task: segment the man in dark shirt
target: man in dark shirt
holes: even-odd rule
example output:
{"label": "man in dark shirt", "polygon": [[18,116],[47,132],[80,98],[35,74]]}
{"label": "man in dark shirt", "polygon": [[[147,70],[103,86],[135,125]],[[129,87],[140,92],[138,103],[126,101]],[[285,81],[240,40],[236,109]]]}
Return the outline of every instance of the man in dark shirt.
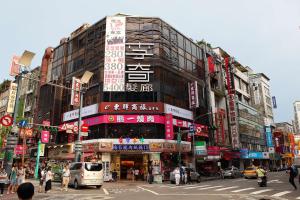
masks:
{"label": "man in dark shirt", "polygon": [[297,175],[295,172],[294,166],[290,165],[288,168],[288,169],[287,173],[288,171],[290,175],[289,179],[289,183],[293,186],[296,191],[297,189],[297,187],[294,181],[294,180]]}

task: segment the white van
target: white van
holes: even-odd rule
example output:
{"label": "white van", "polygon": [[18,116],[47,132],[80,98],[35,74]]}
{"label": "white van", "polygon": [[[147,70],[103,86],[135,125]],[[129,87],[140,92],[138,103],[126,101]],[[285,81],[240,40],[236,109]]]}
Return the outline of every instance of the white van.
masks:
{"label": "white van", "polygon": [[69,184],[73,186],[76,190],[77,189],[81,186],[95,186],[99,189],[103,184],[103,170],[102,163],[94,162],[75,162],[70,164],[70,180]]}

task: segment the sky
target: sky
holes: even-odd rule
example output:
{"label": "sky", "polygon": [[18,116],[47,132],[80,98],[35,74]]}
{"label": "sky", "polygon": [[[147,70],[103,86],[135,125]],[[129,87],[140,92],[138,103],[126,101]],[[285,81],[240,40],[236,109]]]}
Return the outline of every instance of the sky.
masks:
{"label": "sky", "polygon": [[123,13],[135,15],[160,17],[181,32],[194,40],[205,40],[214,47],[221,47],[242,64],[250,67],[257,72],[265,73],[271,80],[271,90],[272,96],[276,96],[278,108],[274,110],[276,122],[285,121],[291,121],[293,117],[293,102],[300,99],[300,0],[253,0],[249,1],[233,0],[183,0],[93,0],[53,0],[49,1],[31,0],[25,1],[10,0],[0,2],[0,81],[9,78],[9,67],[13,55],[21,55],[25,49],[37,53],[32,63],[32,68],[41,64],[42,55],[48,46],[57,46],[61,38],[69,36],[71,32],[84,23],[93,24],[108,15],[113,15],[117,13]]}

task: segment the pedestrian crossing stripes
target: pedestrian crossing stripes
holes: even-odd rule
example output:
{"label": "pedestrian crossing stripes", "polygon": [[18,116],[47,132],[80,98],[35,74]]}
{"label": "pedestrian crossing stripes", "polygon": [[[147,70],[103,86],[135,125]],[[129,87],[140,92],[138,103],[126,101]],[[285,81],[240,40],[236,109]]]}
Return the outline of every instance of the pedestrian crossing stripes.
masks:
{"label": "pedestrian crossing stripes", "polygon": [[270,197],[280,197],[289,193],[291,193],[291,191],[282,191],[284,192],[280,192],[273,195]]}
{"label": "pedestrian crossing stripes", "polygon": [[238,188],[240,186],[230,186],[232,187],[227,187],[214,190],[216,191],[222,191],[232,189]]}
{"label": "pedestrian crossing stripes", "polygon": [[200,188],[197,190],[205,190],[217,188],[224,187],[222,186],[211,186],[209,187]]}
{"label": "pedestrian crossing stripes", "polygon": [[268,192],[274,190],[272,189],[266,189],[262,190],[259,190],[251,193],[249,193],[254,195],[263,193]]}
{"label": "pedestrian crossing stripes", "polygon": [[256,189],[251,187],[250,188],[246,188],[232,191],[230,192],[236,193],[245,191],[250,190]]}
{"label": "pedestrian crossing stripes", "polygon": [[205,187],[212,186],[210,185],[197,185],[199,186],[195,186],[183,188],[183,189],[187,190],[192,189]]}

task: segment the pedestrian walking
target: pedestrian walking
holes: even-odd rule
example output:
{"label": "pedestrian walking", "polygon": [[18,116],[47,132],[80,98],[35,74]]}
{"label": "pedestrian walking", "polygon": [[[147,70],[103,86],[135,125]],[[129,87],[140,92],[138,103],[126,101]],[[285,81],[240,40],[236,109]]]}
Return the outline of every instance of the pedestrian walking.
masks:
{"label": "pedestrian walking", "polygon": [[32,200],[32,199],[34,195],[34,187],[32,183],[29,182],[21,184],[18,188],[17,191],[17,192],[19,200]]}
{"label": "pedestrian walking", "polygon": [[152,175],[153,171],[153,168],[151,163],[150,166],[148,168],[148,180],[149,184],[152,184],[153,180],[153,173]]}
{"label": "pedestrian walking", "polygon": [[0,188],[1,192],[0,196],[4,196],[3,195],[5,185],[6,184],[8,180],[7,181],[7,177],[8,179],[7,174],[4,168],[2,167],[0,167]]}
{"label": "pedestrian walking", "polygon": [[139,169],[136,168],[134,171],[135,180],[138,180],[139,173]]}
{"label": "pedestrian walking", "polygon": [[7,194],[14,193],[16,191],[17,181],[17,171],[16,164],[13,164],[11,172],[9,176],[9,184],[7,192]]}
{"label": "pedestrian walking", "polygon": [[39,184],[39,188],[38,192],[41,193],[42,191],[43,184],[45,180],[45,174],[46,172],[44,167],[40,167],[42,168],[39,168],[38,172]]}
{"label": "pedestrian walking", "polygon": [[67,166],[66,164],[63,170],[62,179],[63,177],[62,184],[62,188],[61,190],[65,189],[63,190],[68,191],[68,187],[70,178],[70,172],[68,164]]}
{"label": "pedestrian walking", "polygon": [[187,184],[191,184],[192,183],[191,178],[191,170],[188,168],[186,168]]}
{"label": "pedestrian walking", "polygon": [[24,165],[20,165],[17,171],[17,184],[18,186],[25,182],[25,177],[26,173],[25,175],[25,170],[23,166]]}
{"label": "pedestrian walking", "polygon": [[293,186],[296,191],[297,189],[297,187],[294,181],[295,177],[297,177],[298,173],[298,170],[295,166],[291,165],[288,167],[287,174],[288,172],[290,176],[289,177],[289,183]]}
{"label": "pedestrian walking", "polygon": [[181,176],[180,175],[180,171],[179,167],[176,167],[174,171],[172,172],[174,173],[176,186],[178,186],[180,183]]}
{"label": "pedestrian walking", "polygon": [[45,178],[45,193],[49,192],[52,188],[52,182],[53,174],[51,170],[51,167],[48,167]]}
{"label": "pedestrian walking", "polygon": [[181,165],[179,169],[180,171],[180,182],[183,183],[184,183],[185,179],[184,174],[185,176],[184,171],[184,169]]}

